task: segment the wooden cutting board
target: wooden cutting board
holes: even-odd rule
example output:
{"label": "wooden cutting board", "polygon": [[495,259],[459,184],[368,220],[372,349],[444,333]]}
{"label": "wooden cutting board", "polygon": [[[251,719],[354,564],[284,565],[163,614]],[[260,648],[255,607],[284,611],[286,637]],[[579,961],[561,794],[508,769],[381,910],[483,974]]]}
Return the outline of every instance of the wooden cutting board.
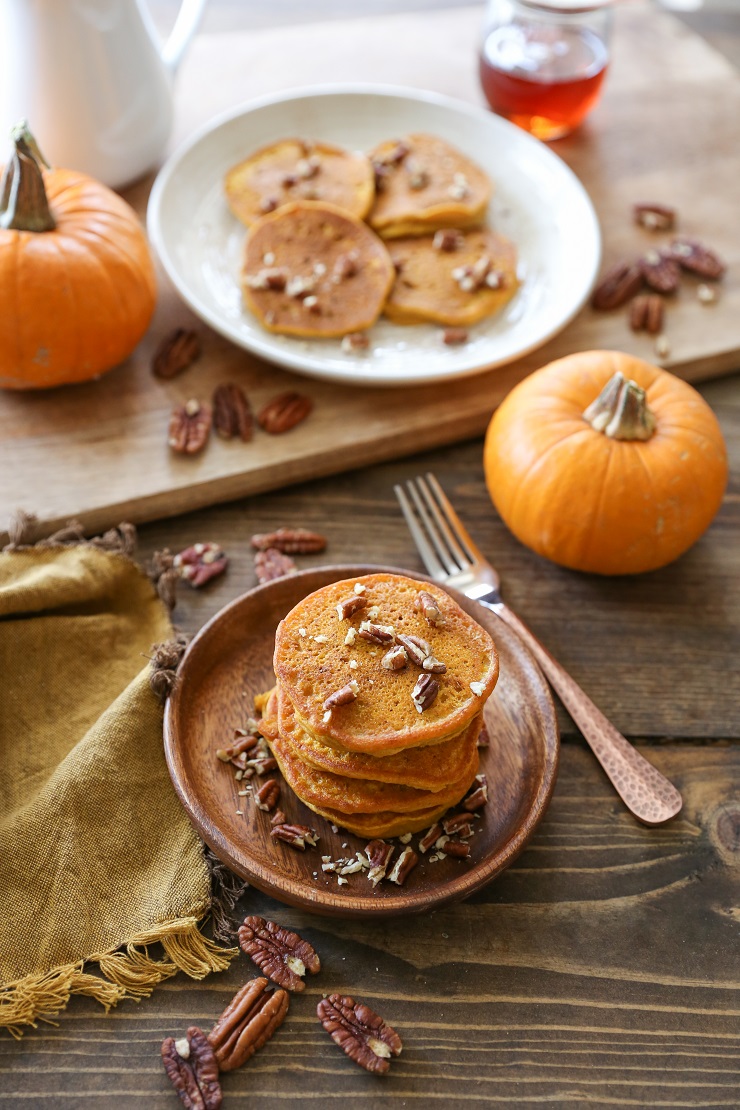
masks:
{"label": "wooden cutting board", "polygon": [[[551,359],[582,348],[617,348],[652,358],[652,341],[629,332],[624,313],[598,314],[587,307],[556,340],[516,363],[464,381],[388,391],[338,386],[300,378],[262,362],[230,344],[195,320],[160,274],[160,302],[151,330],[130,361],[98,382],[39,394],[3,394],[0,404],[0,528],[19,507],[38,516],[43,533],[75,516],[93,531],[126,519],[141,522],[471,437],[482,432],[494,407],[519,379]],[[553,146],[587,185],[603,226],[606,263],[644,248],[646,235],[631,225],[630,206],[636,200],[656,200],[678,207],[682,228],[720,248],[730,267],[719,304],[702,308],[687,287],[668,312],[667,327],[673,353],[666,365],[693,382],[740,367],[740,222],[738,218],[740,76],[724,58],[673,18],[639,1],[621,6],[615,17],[614,57],[603,101],[579,133]],[[260,94],[321,81],[366,81],[432,89],[480,104],[476,58],[482,11],[477,7],[422,14],[375,17],[248,33],[203,36],[197,40],[178,79],[175,145],[216,113]],[[256,408],[282,389],[298,388],[316,401],[309,421],[284,437],[257,435],[250,445],[213,440],[201,458],[175,458],[165,444],[171,406],[192,396],[208,398],[215,384],[228,380],[240,381]],[[149,369],[153,348],[176,326],[196,326],[203,336],[204,357],[173,383],[154,380]],[[143,215],[151,178],[128,191],[127,197]]]}

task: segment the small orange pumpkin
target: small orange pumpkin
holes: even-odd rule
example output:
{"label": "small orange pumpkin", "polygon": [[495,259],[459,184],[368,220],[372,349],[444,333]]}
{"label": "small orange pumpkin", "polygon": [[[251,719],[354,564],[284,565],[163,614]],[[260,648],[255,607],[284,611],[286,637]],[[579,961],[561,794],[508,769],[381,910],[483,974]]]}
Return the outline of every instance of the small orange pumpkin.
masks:
{"label": "small orange pumpkin", "polygon": [[632,574],[655,569],[675,560],[703,534],[719,509],[728,478],[727,452],[720,427],[710,407],[691,386],[671,374],[625,353],[590,351],[571,355],[549,364],[523,381],[509,394],[490,421],[484,449],[484,468],[490,496],[505,523],[521,542],[543,556],[569,568],[607,575]]}
{"label": "small orange pumpkin", "polygon": [[157,298],[154,270],[144,231],[131,207],[108,188],[84,174],[56,168],[41,172],[45,163],[25,123],[13,129],[14,153],[0,183],[0,293],[3,307],[0,316],[0,387],[8,389],[36,389],[92,379],[123,361],[134,349],[149,325]]}

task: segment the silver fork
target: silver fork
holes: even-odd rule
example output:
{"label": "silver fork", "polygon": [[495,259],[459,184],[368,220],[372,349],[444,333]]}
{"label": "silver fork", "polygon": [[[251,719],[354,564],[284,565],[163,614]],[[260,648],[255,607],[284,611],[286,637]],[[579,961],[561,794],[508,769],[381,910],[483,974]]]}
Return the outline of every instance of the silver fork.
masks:
{"label": "silver fork", "polygon": [[394,489],[413,539],[430,576],[442,583],[453,587],[492,611],[518,635],[535,658],[596,756],[615,789],[630,811],[645,824],[658,825],[675,816],[681,810],[682,798],[677,789],[623,737],[519,618],[501,599],[499,575],[474,544],[433,474],[428,473],[425,479],[421,477],[407,483],[407,492],[398,484]]}

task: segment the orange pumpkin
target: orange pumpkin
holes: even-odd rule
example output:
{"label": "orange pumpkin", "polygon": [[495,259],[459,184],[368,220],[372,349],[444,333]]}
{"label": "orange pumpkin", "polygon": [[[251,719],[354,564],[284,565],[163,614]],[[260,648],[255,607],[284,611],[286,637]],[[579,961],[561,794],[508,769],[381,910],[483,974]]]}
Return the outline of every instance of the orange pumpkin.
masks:
{"label": "orange pumpkin", "polygon": [[632,574],[659,568],[685,552],[706,530],[720,507],[728,475],[726,448],[718,422],[708,405],[692,387],[669,373],[625,353],[592,351],[571,355],[551,363],[524,380],[506,398],[489,423],[484,452],[484,467],[489,493],[504,522],[522,543],[557,563],[573,569],[607,575]]}
{"label": "orange pumpkin", "polygon": [[15,151],[0,184],[0,293],[3,307],[0,316],[0,387],[8,389],[36,389],[92,379],[125,360],[149,326],[156,299],[155,273],[143,230],[132,208],[108,188],[83,174],[57,169],[42,170],[43,160],[25,124],[13,131]]}

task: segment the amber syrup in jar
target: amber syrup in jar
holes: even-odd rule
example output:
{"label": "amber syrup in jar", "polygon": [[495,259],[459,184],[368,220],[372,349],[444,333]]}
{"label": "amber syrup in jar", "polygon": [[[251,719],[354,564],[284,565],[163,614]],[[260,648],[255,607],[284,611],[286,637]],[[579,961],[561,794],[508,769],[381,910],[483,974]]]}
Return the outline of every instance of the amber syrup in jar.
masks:
{"label": "amber syrup in jar", "polygon": [[607,69],[608,55],[606,45],[598,35],[587,27],[559,27],[555,36],[549,28],[534,30],[514,24],[497,26],[486,35],[480,54],[480,80],[486,99],[493,110],[543,140],[550,140],[564,136],[579,125],[597,101]]}

